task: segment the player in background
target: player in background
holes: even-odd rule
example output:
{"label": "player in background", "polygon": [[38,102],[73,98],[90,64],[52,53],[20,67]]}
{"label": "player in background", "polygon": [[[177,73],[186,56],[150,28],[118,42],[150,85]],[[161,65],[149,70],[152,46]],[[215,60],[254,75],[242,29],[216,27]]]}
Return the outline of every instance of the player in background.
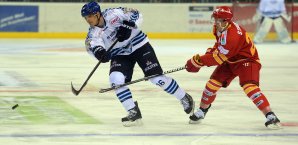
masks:
{"label": "player in background", "polygon": [[213,33],[216,37],[216,41],[213,48],[208,48],[206,53],[202,55],[197,54],[187,61],[186,66],[186,70],[189,72],[198,72],[202,66],[217,66],[206,85],[201,98],[200,108],[190,116],[190,124],[199,123],[200,120],[204,119],[207,113],[216,97],[216,92],[222,87],[226,88],[235,77],[239,77],[241,87],[246,94],[265,116],[267,120],[264,125],[269,128],[280,128],[280,122],[276,115],[272,111],[268,101],[264,94],[261,91],[259,87],[259,78],[261,65],[256,48],[252,41],[244,29],[232,21],[233,14],[229,7],[223,6],[213,11],[212,18],[214,20]]}
{"label": "player in background", "polygon": [[284,0],[261,0],[255,16],[254,15],[254,19],[259,19],[260,23],[256,33],[254,37],[254,42],[257,43],[261,43],[270,30],[273,24],[276,32],[277,32],[280,42],[284,43],[288,43],[292,42],[287,29],[283,22],[283,18],[284,19],[288,22],[292,21],[291,20],[291,16],[287,15]]}
{"label": "player in background", "polygon": [[[107,9],[102,12],[98,3],[93,1],[84,5],[81,10],[81,14],[90,26],[87,38],[86,39],[86,48],[89,53],[90,54],[103,62],[107,62],[111,61],[110,66],[110,72],[109,76],[111,86],[118,85],[131,81],[134,67],[136,63],[140,66],[145,76],[149,76],[164,73],[154,51],[145,33],[140,30],[140,26],[142,22],[142,15],[137,10],[133,9],[118,7],[120,8],[111,8]],[[176,97],[181,103],[186,113],[188,114],[192,112],[194,106],[192,97],[179,87],[178,83],[173,79],[164,75],[149,79],[152,83],[162,88],[166,92]],[[133,101],[132,94],[128,87],[125,86],[115,90],[116,95],[123,106],[128,113],[127,117],[121,118],[124,126],[140,125],[142,116],[137,103]],[[107,50],[116,39],[118,42],[109,53]]]}

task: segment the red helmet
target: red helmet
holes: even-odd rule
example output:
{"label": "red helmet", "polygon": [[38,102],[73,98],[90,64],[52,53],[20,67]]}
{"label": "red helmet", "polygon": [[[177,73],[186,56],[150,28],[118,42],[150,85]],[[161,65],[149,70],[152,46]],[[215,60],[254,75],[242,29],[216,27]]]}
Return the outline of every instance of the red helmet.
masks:
{"label": "red helmet", "polygon": [[227,21],[231,21],[231,20],[233,17],[233,13],[231,9],[227,6],[221,6],[217,8],[213,11],[212,17],[216,18],[220,18],[225,20]]}

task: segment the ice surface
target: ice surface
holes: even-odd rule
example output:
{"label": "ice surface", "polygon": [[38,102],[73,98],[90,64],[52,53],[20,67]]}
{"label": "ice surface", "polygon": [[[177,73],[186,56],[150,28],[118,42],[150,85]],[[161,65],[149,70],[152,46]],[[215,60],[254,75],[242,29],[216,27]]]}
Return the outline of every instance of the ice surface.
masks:
{"label": "ice surface", "polygon": [[[127,114],[113,92],[99,94],[98,89],[109,87],[108,76],[109,64],[101,64],[83,91],[79,96],[74,96],[69,88],[71,80],[77,89],[81,86],[97,62],[87,54],[84,48],[84,40],[78,39],[74,40],[60,39],[0,39],[0,132],[0,144],[15,145],[31,145],[35,144],[50,145],[129,145],[133,144],[140,145],[200,145],[294,145],[298,144],[298,82],[298,44],[263,43],[257,45],[262,64],[260,88],[267,97],[273,109],[284,125],[282,130],[269,130],[264,126],[265,118],[262,114],[245,95],[239,85],[238,79],[234,80],[228,88],[219,90],[216,100],[202,124],[192,125],[188,124],[188,118],[178,100],[147,81],[141,82],[130,86],[134,100],[137,100],[143,115],[143,126],[126,128],[121,125],[120,118]],[[207,48],[213,46],[214,40],[152,40],[151,43],[155,50],[164,71],[173,69],[184,65],[187,59],[196,53],[204,53]],[[75,120],[68,120],[66,116],[55,114],[25,111],[37,107],[44,112],[47,108],[59,110],[59,106],[47,106],[43,108],[34,105],[43,105],[33,96],[47,96],[48,101],[51,96],[62,100],[67,104],[97,120],[99,122],[79,123]],[[168,75],[175,79],[183,89],[193,96],[198,105],[201,93],[214,67],[205,67],[198,73],[188,73],[184,70]],[[142,72],[136,64],[133,80],[143,77]],[[43,121],[41,115],[48,115],[54,122]],[[13,111],[10,107],[17,103],[21,105]],[[26,98],[21,100],[14,97],[19,96]],[[37,122],[30,122],[28,118],[33,120]],[[71,110],[65,112],[70,114]]]}

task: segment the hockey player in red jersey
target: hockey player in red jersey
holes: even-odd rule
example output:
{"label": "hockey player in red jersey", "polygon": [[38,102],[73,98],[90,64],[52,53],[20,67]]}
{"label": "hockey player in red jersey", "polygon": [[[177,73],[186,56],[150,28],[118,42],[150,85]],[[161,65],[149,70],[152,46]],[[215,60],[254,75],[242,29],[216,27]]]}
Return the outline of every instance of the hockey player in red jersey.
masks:
{"label": "hockey player in red jersey", "polygon": [[216,97],[216,92],[222,87],[226,88],[235,77],[239,77],[240,84],[246,94],[266,117],[267,120],[265,124],[266,127],[275,129],[280,128],[280,122],[276,115],[272,111],[269,103],[265,96],[261,91],[259,87],[259,78],[261,65],[256,48],[251,39],[243,28],[232,21],[233,14],[229,7],[223,6],[213,11],[212,20],[214,21],[213,32],[216,38],[216,42],[212,48],[208,48],[206,53],[202,55],[197,54],[187,61],[186,66],[186,70],[189,72],[198,72],[202,66],[217,66],[206,85],[201,98],[200,108],[190,116],[190,124],[198,123],[205,118],[207,112]]}

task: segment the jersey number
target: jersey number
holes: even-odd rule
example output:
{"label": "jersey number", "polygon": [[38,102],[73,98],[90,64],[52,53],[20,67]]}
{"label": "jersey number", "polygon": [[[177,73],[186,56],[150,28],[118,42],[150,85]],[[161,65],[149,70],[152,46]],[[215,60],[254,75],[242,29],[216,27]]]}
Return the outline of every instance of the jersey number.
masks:
{"label": "jersey number", "polygon": [[161,80],[160,79],[156,85],[161,86],[162,86],[166,83],[165,82]]}

